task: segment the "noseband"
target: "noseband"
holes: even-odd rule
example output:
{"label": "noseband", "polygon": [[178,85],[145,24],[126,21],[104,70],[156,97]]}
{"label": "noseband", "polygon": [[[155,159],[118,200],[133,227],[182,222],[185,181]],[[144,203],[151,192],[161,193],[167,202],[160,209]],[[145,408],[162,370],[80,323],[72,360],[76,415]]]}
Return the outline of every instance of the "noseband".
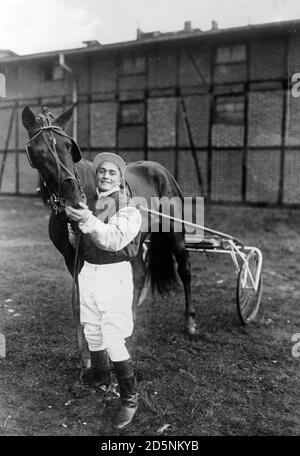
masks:
{"label": "noseband", "polygon": [[[56,146],[56,140],[53,134],[54,132],[59,135],[68,138],[71,142],[75,141],[71,137],[66,134],[61,127],[51,125],[48,116],[41,116],[44,126],[40,127],[29,140],[26,146],[27,157],[31,166],[35,168],[32,162],[29,151],[30,143],[35,139],[41,135],[48,149],[54,158],[56,163],[58,174],[58,189],[57,194],[51,192],[48,187],[44,179],[42,179],[50,195],[50,197],[48,201],[55,213],[64,211],[66,205],[66,201],[61,195],[61,187],[66,180],[71,180],[75,181],[81,194],[84,194],[80,181],[80,178],[76,166],[74,168],[74,173],[65,166],[60,159],[57,153]],[[62,181],[61,176],[62,168],[68,174]],[[44,134],[47,130],[50,134],[50,142]]]}

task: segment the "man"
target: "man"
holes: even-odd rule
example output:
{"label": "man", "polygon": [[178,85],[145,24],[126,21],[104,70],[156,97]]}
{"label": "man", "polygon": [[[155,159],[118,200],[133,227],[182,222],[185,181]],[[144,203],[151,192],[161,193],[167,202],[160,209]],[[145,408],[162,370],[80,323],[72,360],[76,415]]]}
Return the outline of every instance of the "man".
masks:
{"label": "man", "polygon": [[[94,382],[107,388],[111,384],[110,373],[110,357],[120,390],[121,408],[114,421],[114,427],[122,430],[131,424],[138,406],[138,396],[135,385],[135,379],[132,361],[129,353],[125,345],[125,339],[132,334],[133,326],[132,308],[133,292],[133,279],[130,261],[137,253],[139,241],[139,234],[141,226],[141,214],[136,208],[129,205],[125,192],[125,182],[124,177],[126,165],[122,158],[112,153],[100,153],[95,158],[93,163],[97,179],[97,200],[94,215],[85,204],[80,203],[81,209],[75,209],[67,206],[66,212],[70,220],[77,222],[82,235],[79,253],[84,260],[84,265],[79,275],[80,303],[81,324],[83,325],[91,357],[91,369]],[[76,236],[69,223],[69,238],[72,245],[76,246]]]}

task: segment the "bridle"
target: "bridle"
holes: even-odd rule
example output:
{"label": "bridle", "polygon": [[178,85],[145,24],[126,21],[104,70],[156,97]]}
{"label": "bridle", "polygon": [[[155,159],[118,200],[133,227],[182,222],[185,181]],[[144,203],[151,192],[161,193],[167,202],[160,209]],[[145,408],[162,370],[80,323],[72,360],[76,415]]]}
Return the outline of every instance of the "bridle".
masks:
{"label": "bridle", "polygon": [[[64,165],[57,154],[56,145],[56,140],[53,134],[54,132],[59,135],[67,138],[78,147],[73,138],[72,138],[65,133],[61,127],[50,124],[49,116],[40,115],[40,119],[42,120],[43,124],[30,138],[26,146],[26,151],[28,160],[31,167],[37,169],[33,164],[30,155],[31,142],[38,137],[41,136],[51,154],[54,158],[56,163],[58,174],[58,188],[57,193],[52,193],[38,170],[44,185],[47,189],[50,195],[48,202],[56,214],[64,211],[66,204],[65,198],[61,194],[61,187],[66,180],[71,180],[75,181],[81,194],[84,195],[84,192],[80,182],[79,174],[75,163],[73,172]],[[66,171],[67,176],[61,179],[62,170]],[[50,134],[50,142],[44,133],[48,131]]]}

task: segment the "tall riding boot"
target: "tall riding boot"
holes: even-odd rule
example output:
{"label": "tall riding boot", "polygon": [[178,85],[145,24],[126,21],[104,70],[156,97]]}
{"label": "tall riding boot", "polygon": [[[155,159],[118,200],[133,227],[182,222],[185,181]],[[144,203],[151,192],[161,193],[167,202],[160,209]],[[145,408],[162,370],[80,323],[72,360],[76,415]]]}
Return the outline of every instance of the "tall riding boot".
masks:
{"label": "tall riding boot", "polygon": [[113,428],[120,430],[124,429],[130,426],[136,413],[138,406],[138,393],[136,392],[134,371],[132,361],[130,358],[129,360],[117,362],[113,362],[114,369],[120,389],[121,408],[115,418],[113,424]]}
{"label": "tall riding boot", "polygon": [[93,386],[102,391],[106,391],[111,383],[110,362],[108,354],[106,350],[102,350],[100,351],[90,351],[91,361],[91,373]]}

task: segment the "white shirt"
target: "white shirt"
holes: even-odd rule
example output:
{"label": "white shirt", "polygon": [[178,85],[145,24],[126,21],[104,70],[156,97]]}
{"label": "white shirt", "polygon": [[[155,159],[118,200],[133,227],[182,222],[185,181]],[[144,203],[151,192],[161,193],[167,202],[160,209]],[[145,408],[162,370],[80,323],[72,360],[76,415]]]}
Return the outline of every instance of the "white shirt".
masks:
{"label": "white shirt", "polygon": [[[118,251],[127,246],[136,236],[141,228],[142,218],[139,210],[131,206],[126,206],[126,207],[119,209],[117,213],[112,216],[107,223],[104,223],[91,213],[88,219],[84,222],[79,222],[79,227],[82,233],[89,235],[96,247],[111,251]],[[119,186],[118,186],[106,192],[97,192],[99,200],[103,196],[108,196],[116,191],[120,190]],[[71,239],[70,242],[74,245]]]}

